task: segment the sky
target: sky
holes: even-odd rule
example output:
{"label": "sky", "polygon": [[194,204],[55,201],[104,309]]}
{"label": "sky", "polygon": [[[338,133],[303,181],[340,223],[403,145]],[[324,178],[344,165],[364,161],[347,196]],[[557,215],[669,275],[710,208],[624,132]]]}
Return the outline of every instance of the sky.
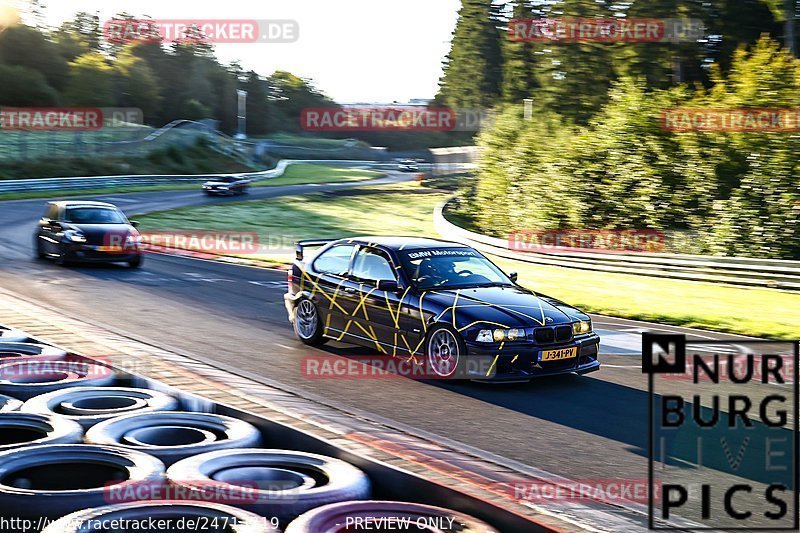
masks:
{"label": "sky", "polygon": [[247,69],[266,76],[279,69],[314,80],[316,87],[338,102],[404,102],[414,98],[432,98],[436,93],[443,58],[449,50],[449,43],[457,18],[460,0],[229,0],[219,3],[202,0],[43,0],[45,22],[56,26],[79,11],[97,13],[104,22],[120,12],[159,19],[292,19],[299,24],[299,40],[289,43],[215,44],[217,56],[224,64],[236,59]]}

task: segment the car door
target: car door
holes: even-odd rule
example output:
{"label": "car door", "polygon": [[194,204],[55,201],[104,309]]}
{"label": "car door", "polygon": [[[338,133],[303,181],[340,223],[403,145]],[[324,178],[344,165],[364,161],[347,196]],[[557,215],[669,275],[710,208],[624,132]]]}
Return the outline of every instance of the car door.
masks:
{"label": "car door", "polygon": [[352,244],[339,244],[325,250],[312,260],[310,273],[303,277],[303,285],[305,289],[315,294],[314,299],[326,330],[325,333],[338,338],[344,330],[346,322],[345,299],[343,289],[343,285],[347,280],[348,273],[356,246]]}
{"label": "car door", "polygon": [[350,275],[351,282],[355,285],[355,298],[348,298],[348,309],[360,335],[382,344],[386,352],[393,353],[391,346],[401,342],[398,337],[400,331],[399,322],[399,298],[396,292],[378,289],[378,281],[393,281],[398,284],[396,272],[388,255],[377,248],[361,246],[356,253]]}

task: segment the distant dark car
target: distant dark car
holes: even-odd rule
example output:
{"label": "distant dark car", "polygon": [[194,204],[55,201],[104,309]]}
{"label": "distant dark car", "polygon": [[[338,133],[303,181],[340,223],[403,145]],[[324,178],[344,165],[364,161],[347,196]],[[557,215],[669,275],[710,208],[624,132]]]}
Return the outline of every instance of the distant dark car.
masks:
{"label": "distant dark car", "polygon": [[208,195],[234,195],[245,194],[248,190],[250,186],[251,180],[232,176],[220,176],[204,183],[202,187],[204,192]]}
{"label": "distant dark car", "polygon": [[52,258],[59,266],[74,262],[124,262],[135,268],[143,264],[143,253],[140,247],[140,234],[135,228],[136,222],[129,221],[122,211],[112,204],[86,201],[56,201],[48,203],[44,215],[38,224],[34,238],[35,255],[41,259]]}
{"label": "distant dark car", "polygon": [[[526,380],[537,376],[570,373],[585,374],[599,369],[599,336],[593,332],[590,317],[570,305],[519,286],[514,273],[507,275],[475,249],[460,244],[432,239],[401,237],[362,237],[333,241],[300,241],[297,245],[297,258],[289,273],[289,289],[284,298],[290,320],[299,339],[306,344],[319,344],[331,338],[373,348],[377,353],[413,359],[426,366],[425,376],[463,379]],[[324,246],[306,261],[304,248]]]}

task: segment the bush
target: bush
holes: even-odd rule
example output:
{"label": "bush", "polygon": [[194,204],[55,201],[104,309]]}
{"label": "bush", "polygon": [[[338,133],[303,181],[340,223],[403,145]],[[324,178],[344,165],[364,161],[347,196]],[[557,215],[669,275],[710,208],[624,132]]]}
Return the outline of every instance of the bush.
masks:
{"label": "bush", "polygon": [[670,242],[671,251],[800,259],[800,184],[796,154],[800,151],[800,135],[788,133],[674,133],[663,130],[660,121],[662,110],[672,107],[800,107],[800,63],[765,36],[749,50],[738,50],[727,78],[715,72],[715,86],[709,92],[684,87],[668,91],[648,91],[643,80],[622,79],[611,88],[607,105],[585,126],[577,126],[547,111],[525,122],[518,107],[503,109],[493,128],[478,138],[482,151],[475,186],[466,196],[461,211],[479,231],[505,237],[512,230],[534,230],[578,227],[601,229],[651,228],[691,236]]}

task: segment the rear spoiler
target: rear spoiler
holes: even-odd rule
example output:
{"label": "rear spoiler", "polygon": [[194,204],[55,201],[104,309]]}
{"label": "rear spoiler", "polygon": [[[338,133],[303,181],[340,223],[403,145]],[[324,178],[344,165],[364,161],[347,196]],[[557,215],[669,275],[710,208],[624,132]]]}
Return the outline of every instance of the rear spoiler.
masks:
{"label": "rear spoiler", "polygon": [[323,246],[338,239],[317,239],[315,240],[302,240],[296,242],[295,247],[296,258],[298,261],[302,261],[304,257],[304,249],[307,247],[318,247]]}

